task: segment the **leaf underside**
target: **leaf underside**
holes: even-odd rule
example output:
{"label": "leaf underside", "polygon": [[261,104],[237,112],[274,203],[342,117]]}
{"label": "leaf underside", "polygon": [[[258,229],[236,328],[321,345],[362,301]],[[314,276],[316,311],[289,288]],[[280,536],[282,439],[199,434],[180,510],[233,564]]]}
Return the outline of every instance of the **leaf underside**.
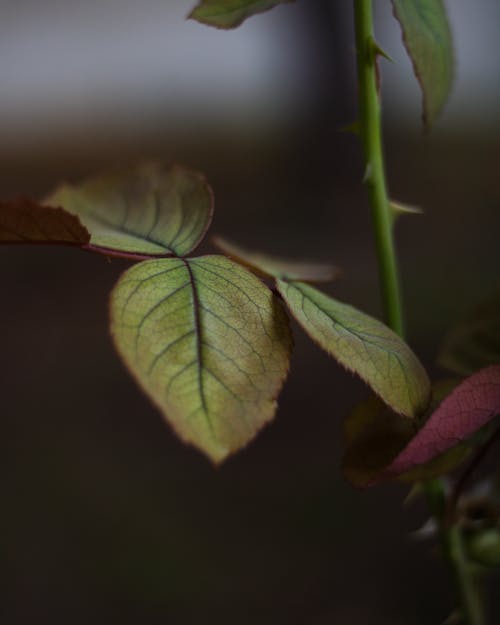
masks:
{"label": "leaf underside", "polygon": [[18,198],[11,201],[0,202],[0,243],[45,244],[59,244],[81,246],[86,245],[90,239],[90,234],[77,217],[60,208],[42,205],[28,198]]}
{"label": "leaf underside", "polygon": [[340,270],[331,264],[323,263],[317,263],[306,261],[294,261],[280,258],[263,253],[244,249],[220,237],[214,237],[214,243],[219,249],[231,257],[237,262],[266,277],[293,280],[297,280],[305,282],[328,282],[333,280],[340,274]]}
{"label": "leaf underside", "polygon": [[230,29],[235,28],[240,25],[248,18],[256,14],[267,11],[278,5],[284,3],[291,2],[294,0],[201,0],[188,17],[205,24],[219,28],[226,29]]}
{"label": "leaf underside", "polygon": [[454,73],[454,60],[452,34],[443,0],[392,0],[394,14],[401,26],[403,35],[403,42],[412,61],[415,74],[420,84],[423,95],[423,118],[425,126],[430,127],[441,111],[449,95],[452,86]]}
{"label": "leaf underside", "polygon": [[417,434],[382,473],[379,479],[387,479],[408,471],[435,458],[469,437],[500,413],[500,366],[492,366],[481,370],[468,378],[455,388],[449,396],[444,399]]}
{"label": "leaf underside", "polygon": [[387,405],[396,412],[409,417],[417,417],[425,411],[430,399],[430,383],[426,372],[410,348],[393,332],[379,321],[318,291],[309,285],[299,282],[289,282],[278,280],[277,287],[294,316],[309,335],[341,364],[361,377]]}
{"label": "leaf underside", "polygon": [[483,303],[464,319],[451,329],[444,341],[438,359],[439,364],[448,369],[462,375],[468,375],[484,367],[500,363],[500,288],[490,300]]}
{"label": "leaf underside", "polygon": [[124,274],[113,291],[111,301],[111,329],[117,349],[140,385],[158,407],[180,437],[200,449],[215,462],[219,462],[248,443],[263,426],[273,418],[277,405],[276,398],[287,375],[292,342],[287,317],[280,303],[267,287],[248,271],[223,256],[205,256],[192,259],[173,259],[152,260],[135,265]]}
{"label": "leaf underside", "polygon": [[49,204],[59,206],[79,217],[91,234],[89,250],[142,257],[156,256],[184,255],[192,251],[203,237],[211,221],[213,212],[213,201],[211,189],[201,175],[176,165],[166,168],[156,163],[147,162],[133,169],[95,177],[75,186],[65,185],[56,190],[47,200]]}
{"label": "leaf underside", "polygon": [[[387,408],[379,398],[373,396],[356,406],[344,422],[344,431],[347,447],[342,462],[343,472],[347,480],[356,487],[366,487],[380,481],[384,472],[394,459],[410,442],[418,434],[417,423],[401,417]],[[401,481],[412,482],[433,478],[451,471],[468,456],[472,448],[470,444],[462,443],[453,447],[425,462],[395,476]],[[457,385],[457,380],[444,380],[433,385],[432,402],[427,414],[432,414],[442,401]]]}

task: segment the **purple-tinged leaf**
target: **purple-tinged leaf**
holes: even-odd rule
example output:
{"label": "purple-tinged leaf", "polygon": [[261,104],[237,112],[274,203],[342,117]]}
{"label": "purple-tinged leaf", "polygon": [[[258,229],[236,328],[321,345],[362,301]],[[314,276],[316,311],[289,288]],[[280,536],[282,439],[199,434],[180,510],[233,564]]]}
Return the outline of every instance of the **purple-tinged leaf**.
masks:
{"label": "purple-tinged leaf", "polygon": [[[366,487],[373,483],[385,469],[418,432],[418,424],[391,411],[379,398],[372,396],[356,406],[344,422],[344,434],[347,445],[342,464],[345,478],[356,487]],[[399,481],[413,482],[440,476],[456,468],[470,453],[472,446],[469,441],[456,446],[426,463],[398,476]],[[445,380],[434,384],[432,388],[432,400],[426,415],[432,414],[439,404],[456,386],[457,382],[453,380]],[[419,422],[425,420],[425,416]]]}
{"label": "purple-tinged leaf", "polygon": [[500,413],[500,365],[485,368],[466,379],[447,397],[442,402],[415,436],[385,469],[375,481],[395,477],[429,461],[468,438]]}
{"label": "purple-tinged leaf", "polygon": [[39,204],[33,200],[21,197],[13,200],[0,202],[0,243],[13,244],[59,244],[79,246],[84,246],[90,241],[90,234],[77,217],[60,208]]}

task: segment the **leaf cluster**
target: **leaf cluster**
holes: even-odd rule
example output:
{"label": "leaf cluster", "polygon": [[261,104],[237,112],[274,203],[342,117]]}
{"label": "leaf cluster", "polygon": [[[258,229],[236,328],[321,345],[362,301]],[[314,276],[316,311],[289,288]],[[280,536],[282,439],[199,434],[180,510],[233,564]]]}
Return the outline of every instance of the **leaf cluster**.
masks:
{"label": "leaf cluster", "polygon": [[368,484],[399,475],[433,460],[488,422],[499,410],[500,367],[494,364],[464,381],[431,413],[431,387],[426,371],[408,345],[380,321],[318,290],[312,283],[332,280],[339,272],[333,265],[283,260],[244,249],[218,238],[217,245],[226,255],[191,256],[206,233],[213,217],[213,193],[203,175],[177,165],[166,167],[148,161],[132,169],[97,176],[77,185],[62,185],[40,204],[26,198],[0,203],[0,239],[1,243],[64,244],[107,256],[120,256],[136,262],[121,277],[111,293],[111,333],[120,356],[139,385],[182,439],[201,450],[216,463],[245,446],[276,413],[278,396],[288,372],[292,343],[287,310],[308,335],[340,364],[366,382],[379,399],[354,414],[347,423],[349,447],[346,458],[346,473],[353,483]]}
{"label": "leaf cluster", "polygon": [[[329,264],[291,261],[243,249],[220,238],[215,242],[225,255],[191,256],[210,226],[213,214],[213,193],[203,175],[177,165],[166,167],[148,161],[132,169],[94,177],[78,185],[62,185],[41,204],[26,197],[0,203],[0,243],[69,245],[87,251],[137,261],[121,277],[111,293],[111,334],[125,365],[179,436],[217,462],[245,446],[276,413],[277,398],[287,376],[293,343],[289,323],[290,313],[309,336],[347,370],[362,378],[375,395],[355,409],[344,425],[348,447],[344,462],[345,475],[356,485],[369,485],[395,477],[414,480],[445,472],[468,455],[472,435],[481,430],[500,412],[500,339],[498,295],[452,331],[443,346],[440,361],[458,374],[473,374],[464,380],[432,386],[423,366],[407,344],[380,321],[318,290],[313,284],[333,280],[339,271]],[[401,25],[404,41],[423,91],[425,125],[430,125],[443,107],[453,79],[453,48],[443,0],[392,0],[394,15]],[[290,0],[202,0],[189,17],[220,28],[234,28],[251,16]],[[412,210],[395,204],[394,215]],[[375,57],[384,53],[373,41]]]}

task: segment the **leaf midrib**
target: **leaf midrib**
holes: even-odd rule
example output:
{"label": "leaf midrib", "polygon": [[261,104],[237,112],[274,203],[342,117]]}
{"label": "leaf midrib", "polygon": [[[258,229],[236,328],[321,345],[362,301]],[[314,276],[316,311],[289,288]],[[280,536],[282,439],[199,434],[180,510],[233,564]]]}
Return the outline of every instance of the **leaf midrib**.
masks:
{"label": "leaf midrib", "polygon": [[[99,215],[98,213],[91,211],[85,208],[80,204],[78,208],[80,212],[76,214],[84,219],[86,215],[91,219],[111,229],[113,233],[121,233],[131,237],[139,241],[145,241],[157,245],[166,251],[165,252],[172,255],[176,255],[175,251],[168,247],[165,243],[152,238],[149,233],[146,235],[139,235],[126,227],[124,224],[115,224]],[[122,251],[126,252],[128,251],[121,248],[116,248],[117,251]],[[128,216],[126,213],[125,217],[125,221],[127,220]],[[97,247],[103,247],[98,245],[93,244]],[[111,249],[116,249],[114,248],[108,248]]]}
{"label": "leaf midrib", "polygon": [[188,275],[189,283],[191,287],[193,307],[193,321],[195,337],[196,347],[197,375],[199,393],[202,407],[205,414],[211,430],[213,430],[212,424],[208,414],[207,404],[203,384],[202,370],[203,370],[202,328],[200,311],[201,305],[195,278],[191,267],[187,259],[180,259],[186,268]]}

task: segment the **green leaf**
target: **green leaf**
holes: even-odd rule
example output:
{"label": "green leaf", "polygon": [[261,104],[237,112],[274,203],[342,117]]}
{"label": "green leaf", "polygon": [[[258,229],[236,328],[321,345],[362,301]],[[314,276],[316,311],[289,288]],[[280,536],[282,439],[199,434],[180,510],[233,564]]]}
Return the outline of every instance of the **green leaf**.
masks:
{"label": "green leaf", "polygon": [[392,331],[379,321],[352,307],[336,300],[303,283],[278,280],[277,286],[286,303],[297,320],[311,337],[343,366],[359,375],[374,391],[378,396],[396,412],[409,417],[417,417],[425,411],[430,398],[430,383],[424,368],[406,343]]}
{"label": "green leaf", "polygon": [[192,251],[203,237],[211,221],[213,210],[212,192],[204,178],[199,174],[178,166],[164,167],[156,163],[145,163],[133,169],[95,177],[79,185],[63,185],[46,200],[48,204],[59,206],[79,217],[91,235],[89,249],[97,252],[141,258],[155,256],[184,255]]}
{"label": "green leaf", "polygon": [[294,261],[271,256],[264,253],[246,250],[220,237],[215,237],[214,242],[217,247],[236,261],[261,275],[265,277],[278,278],[292,280],[298,280],[306,282],[328,282],[333,280],[340,274],[340,270],[331,264],[321,263],[317,263],[306,261]]}
{"label": "green leaf", "polygon": [[59,244],[81,246],[86,246],[90,239],[90,234],[82,225],[79,219],[60,208],[42,205],[28,198],[18,198],[13,200],[0,202],[0,243],[15,244]]}
{"label": "green leaf", "polygon": [[248,18],[256,14],[264,12],[282,3],[292,2],[294,0],[202,0],[190,14],[189,17],[207,25],[214,26],[218,28],[229,29],[237,27]]}
{"label": "green leaf", "polygon": [[415,74],[420,84],[423,94],[423,117],[424,123],[427,127],[431,126],[442,109],[447,99],[452,86],[454,71],[453,45],[451,32],[443,0],[392,0],[395,17],[401,25],[403,36],[403,42],[412,61]]}
{"label": "green leaf", "polygon": [[469,375],[482,368],[496,364],[500,364],[500,289],[498,289],[494,296],[489,300],[483,303],[450,330],[444,341],[438,359],[439,364],[448,369],[462,375]]}
{"label": "green leaf", "polygon": [[248,443],[263,425],[273,418],[277,405],[276,398],[287,375],[292,342],[287,317],[279,301],[263,283],[242,267],[221,256],[205,256],[192,259],[177,258],[147,261],[135,265],[124,274],[113,291],[111,301],[111,329],[117,349],[140,385],[159,408],[180,437],[200,449],[215,462],[219,462]]}

